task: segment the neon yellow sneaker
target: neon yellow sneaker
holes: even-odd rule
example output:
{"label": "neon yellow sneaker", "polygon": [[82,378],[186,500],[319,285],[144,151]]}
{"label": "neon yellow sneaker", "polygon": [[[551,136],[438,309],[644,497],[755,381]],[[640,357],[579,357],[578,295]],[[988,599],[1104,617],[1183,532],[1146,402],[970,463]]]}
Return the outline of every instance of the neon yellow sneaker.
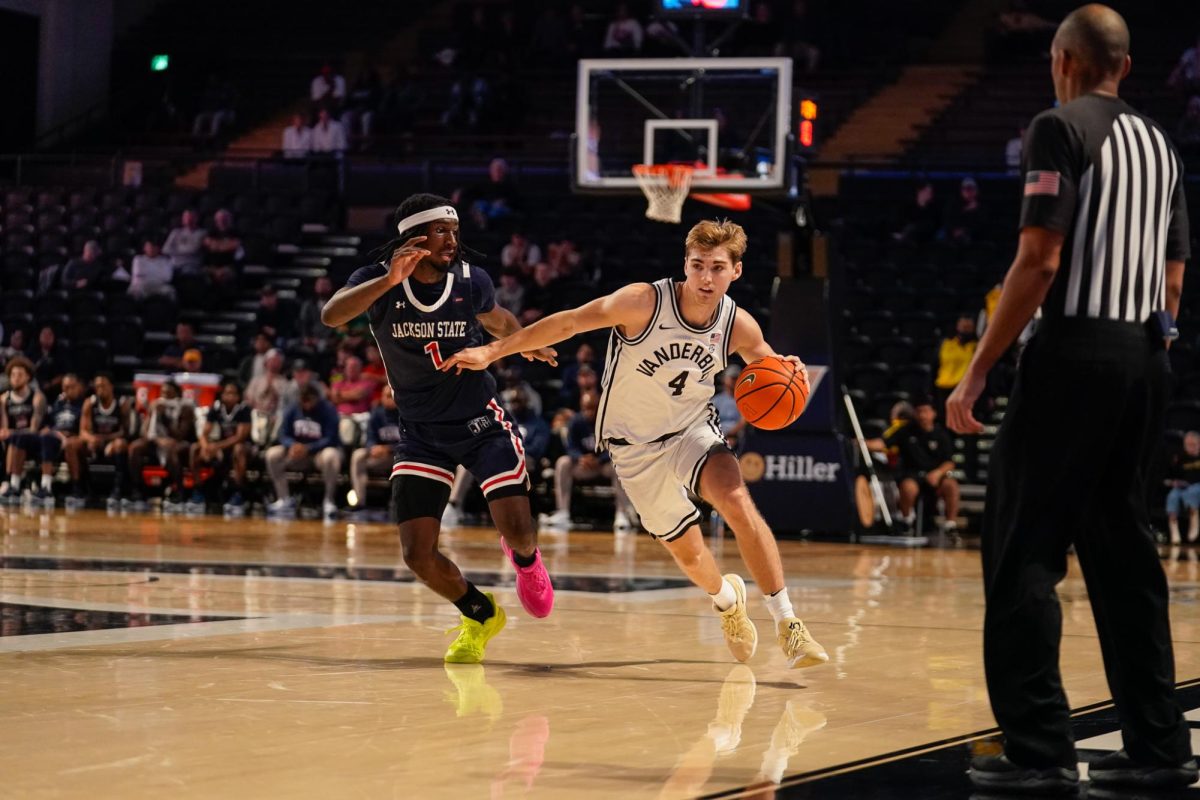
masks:
{"label": "neon yellow sneaker", "polygon": [[454,706],[458,717],[477,715],[483,716],[493,722],[503,714],[503,702],[499,693],[487,683],[483,665],[477,664],[444,664],[444,670],[454,689],[443,692],[444,699]]}
{"label": "neon yellow sneaker", "polygon": [[495,614],[483,624],[461,615],[461,624],[446,632],[458,630],[459,634],[449,647],[444,657],[446,663],[482,663],[487,643],[503,629],[506,623],[506,614],[496,602],[492,593],[484,593],[493,606]]}
{"label": "neon yellow sneaker", "polygon": [[740,576],[731,573],[723,576],[734,588],[736,599],[734,604],[724,611],[717,610],[721,617],[722,629],[728,648],[737,661],[744,662],[750,659],[755,653],[757,644],[757,629],[747,614],[746,605],[746,590],[744,581]]}
{"label": "neon yellow sneaker", "polygon": [[801,668],[827,663],[829,658],[824,648],[811,637],[804,625],[799,619],[793,617],[779,621],[777,628],[778,640],[790,667]]}

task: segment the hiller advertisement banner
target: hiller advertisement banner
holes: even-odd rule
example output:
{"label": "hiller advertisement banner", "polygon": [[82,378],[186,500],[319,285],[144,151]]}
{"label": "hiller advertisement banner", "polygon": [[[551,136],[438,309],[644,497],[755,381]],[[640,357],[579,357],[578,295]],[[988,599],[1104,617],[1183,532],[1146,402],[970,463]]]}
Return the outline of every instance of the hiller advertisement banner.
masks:
{"label": "hiller advertisement banner", "polygon": [[851,495],[853,473],[846,460],[846,450],[841,436],[834,433],[775,433],[747,427],[739,458],[743,476],[754,500],[775,533],[796,533],[807,531],[844,533],[853,527]]}

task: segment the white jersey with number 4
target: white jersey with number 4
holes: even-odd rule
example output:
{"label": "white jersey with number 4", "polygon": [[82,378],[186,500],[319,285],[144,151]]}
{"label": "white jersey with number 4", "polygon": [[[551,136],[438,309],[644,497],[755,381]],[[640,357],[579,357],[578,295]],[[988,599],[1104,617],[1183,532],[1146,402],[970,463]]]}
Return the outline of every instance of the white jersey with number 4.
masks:
{"label": "white jersey with number 4", "polygon": [[668,277],[652,284],[656,293],[655,308],[648,327],[635,338],[626,338],[614,326],[610,337],[596,428],[598,441],[621,440],[627,444],[646,444],[686,429],[699,422],[707,423],[714,414],[710,407],[716,376],[726,368],[736,306],[728,296],[722,297],[718,313],[710,325],[698,328],[687,323],[680,312],[675,283]]}

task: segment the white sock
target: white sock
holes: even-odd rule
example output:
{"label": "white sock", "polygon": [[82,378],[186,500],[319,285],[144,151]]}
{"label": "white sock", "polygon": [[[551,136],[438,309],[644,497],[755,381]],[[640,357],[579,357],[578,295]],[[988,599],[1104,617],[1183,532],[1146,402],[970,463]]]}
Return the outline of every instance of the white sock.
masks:
{"label": "white sock", "polygon": [[718,593],[708,595],[712,598],[714,604],[718,610],[723,611],[727,610],[735,604],[737,599],[736,593],[732,584],[726,579],[722,577],[722,586]]}
{"label": "white sock", "polygon": [[794,618],[795,614],[789,598],[787,589],[784,587],[776,593],[772,595],[764,595],[764,601],[776,624],[785,619]]}
{"label": "white sock", "polygon": [[52,488],[52,482],[53,478],[51,475],[47,475],[43,474],[41,477],[41,484],[42,488],[48,490]]}
{"label": "white sock", "polygon": [[10,484],[14,491],[20,491],[21,485],[22,476],[18,475],[11,475],[10,478]]}

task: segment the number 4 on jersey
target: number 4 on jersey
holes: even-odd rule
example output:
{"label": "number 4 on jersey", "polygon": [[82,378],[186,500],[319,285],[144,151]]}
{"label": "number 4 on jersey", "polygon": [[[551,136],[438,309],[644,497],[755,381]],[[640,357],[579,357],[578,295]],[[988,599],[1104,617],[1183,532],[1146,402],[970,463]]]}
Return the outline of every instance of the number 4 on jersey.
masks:
{"label": "number 4 on jersey", "polygon": [[429,354],[436,368],[440,369],[443,364],[443,359],[440,353],[439,343],[436,341],[431,341],[424,346],[424,352]]}
{"label": "number 4 on jersey", "polygon": [[688,371],[684,371],[666,384],[674,389],[672,396],[679,396],[683,393],[688,375]]}

